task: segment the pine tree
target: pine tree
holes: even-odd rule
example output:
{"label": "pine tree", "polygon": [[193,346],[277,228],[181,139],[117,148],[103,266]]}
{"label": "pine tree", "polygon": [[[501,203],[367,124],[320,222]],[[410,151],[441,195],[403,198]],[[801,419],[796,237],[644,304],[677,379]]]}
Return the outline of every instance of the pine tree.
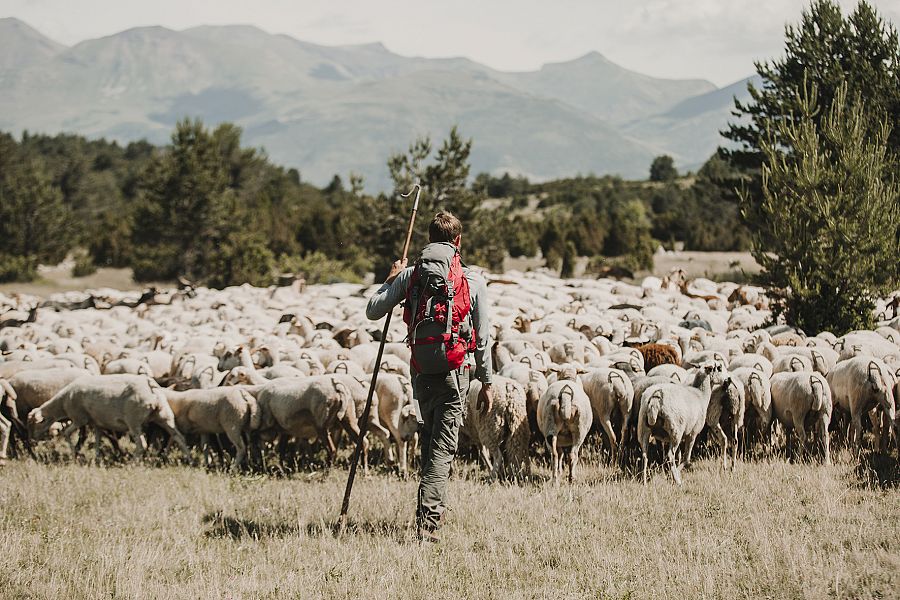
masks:
{"label": "pine tree", "polygon": [[900,286],[900,189],[888,150],[890,130],[885,120],[875,129],[868,111],[859,96],[848,97],[848,86],[839,86],[833,95],[823,100],[813,83],[797,92],[791,103],[798,108],[788,119],[774,121],[759,145],[763,156],[761,203],[746,192],[741,196],[744,213],[754,231],[753,255],[763,267],[763,283],[774,287],[775,296],[781,301],[776,312],[783,312],[788,322],[813,334],[827,329],[838,335],[857,328],[872,327],[872,313],[877,297]]}
{"label": "pine tree", "polygon": [[[817,86],[820,106],[829,107],[840,86],[846,84],[849,97],[860,96],[866,99],[867,126],[877,129],[879,123],[886,119],[892,123],[900,122],[900,45],[896,28],[883,20],[867,1],[860,1],[854,11],[845,18],[835,0],[816,0],[803,13],[799,24],[786,26],[784,57],[776,60],[756,63],[757,72],[762,79],[762,87],[749,86],[751,101],[747,103],[735,102],[735,120],[722,135],[739,145],[739,149],[722,151],[732,165],[756,176],[764,158],[761,146],[764,137],[778,130],[772,126],[784,118],[796,118],[800,114],[796,91],[806,81]],[[887,145],[892,161],[900,158],[900,127],[891,132]],[[750,188],[758,197],[758,176]],[[813,115],[816,124],[823,115]]]}

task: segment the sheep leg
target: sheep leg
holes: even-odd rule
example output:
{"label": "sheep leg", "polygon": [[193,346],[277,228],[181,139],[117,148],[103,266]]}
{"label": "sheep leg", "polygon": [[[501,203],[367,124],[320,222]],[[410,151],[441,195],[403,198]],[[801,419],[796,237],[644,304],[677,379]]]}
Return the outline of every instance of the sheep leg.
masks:
{"label": "sheep leg", "polygon": [[[685,450],[684,451],[685,458],[684,463],[685,468],[690,468],[692,464],[692,453],[696,440],[696,436],[692,435],[684,441]],[[680,447],[680,440],[673,443],[673,449]]]}
{"label": "sheep leg", "polygon": [[173,417],[171,418],[158,418],[155,422],[163,428],[169,435],[173,437],[183,454],[183,461],[190,461],[190,452],[185,439],[181,432],[176,428]]}
{"label": "sheep leg", "polygon": [[618,448],[618,452],[616,457],[616,461],[619,468],[623,468],[625,453],[625,447],[628,437],[628,420],[626,415],[622,423],[619,440]]}
{"label": "sheep leg", "polygon": [[857,457],[860,453],[862,444],[862,431],[861,414],[857,413],[851,417],[850,436],[850,444],[855,446]]}
{"label": "sheep leg", "polygon": [[327,465],[330,469],[334,461],[336,455],[337,449],[332,435],[330,430],[326,429],[322,435],[321,438],[326,447],[328,459]]}
{"label": "sheep leg", "polygon": [[578,454],[580,446],[574,445],[570,449],[568,456],[568,480],[570,484],[574,482],[574,469],[578,462]]}
{"label": "sheep leg", "polygon": [[230,469],[233,473],[238,471],[243,467],[246,460],[247,448],[243,438],[242,433],[239,427],[227,427],[225,431],[226,435],[235,448],[235,455]]}
{"label": "sheep leg", "polygon": [[558,450],[557,436],[550,436],[549,443],[550,441],[551,456],[553,464],[552,467],[552,479],[556,484],[558,481],[559,474],[561,470],[560,458]]}
{"label": "sheep leg", "polygon": [[72,437],[76,431],[80,430],[83,424],[73,421],[59,434],[66,439],[70,447],[70,451],[72,452],[73,461],[77,461],[78,452],[80,446],[73,441]]}
{"label": "sheep leg", "polygon": [[823,446],[823,455],[825,464],[831,464],[830,453],[830,435],[828,429],[828,421],[823,417],[818,422],[819,435]]}
{"label": "sheep leg", "polygon": [[616,436],[612,426],[612,424],[608,414],[604,419],[601,420],[601,425],[607,437],[609,445],[609,459],[608,463],[612,464],[618,452]]}
{"label": "sheep leg", "polygon": [[142,461],[143,456],[147,449],[147,442],[142,430],[139,428],[131,428],[129,433],[136,446],[133,458],[134,463],[138,464]]}
{"label": "sheep leg", "polygon": [[738,441],[742,432],[739,431],[737,426],[734,427],[732,438],[732,470],[734,470],[736,463],[738,459]]}
{"label": "sheep leg", "polygon": [[494,468],[493,462],[491,458],[491,453],[485,445],[479,445],[479,457],[484,463],[486,469],[493,472]]}
{"label": "sheep leg", "polygon": [[676,461],[676,444],[671,444],[667,451],[667,460],[672,477],[676,484],[681,485],[682,481],[679,468]]}
{"label": "sheep leg", "polygon": [[721,446],[722,456],[722,466],[723,470],[728,470],[728,442],[727,437],[720,423],[716,422],[713,427],[710,428],[711,434],[718,445]]}
{"label": "sheep leg", "polygon": [[9,440],[11,428],[11,422],[0,413],[0,465],[4,464],[7,459],[7,448]]}
{"label": "sheep leg", "polygon": [[492,482],[497,480],[504,465],[503,457],[499,449],[489,451],[486,447],[482,446],[482,451],[489,460],[490,476]]}
{"label": "sheep leg", "polygon": [[94,461],[95,465],[100,465],[100,456],[101,440],[102,434],[99,427],[95,425],[93,429],[94,429],[95,446],[95,452]]}
{"label": "sheep leg", "polygon": [[649,432],[649,428],[643,431],[643,428],[638,428],[641,429],[640,442],[642,462],[642,470],[643,482],[646,486],[648,482],[648,460]]}
{"label": "sheep leg", "polygon": [[[346,418],[341,420],[341,425],[344,431],[346,431],[352,442],[356,442],[360,436],[360,430],[357,424],[353,422],[350,419]],[[363,473],[367,475],[369,471],[368,458],[368,452],[369,446],[367,436],[363,440]]]}
{"label": "sheep leg", "polygon": [[407,474],[408,464],[408,446],[406,441],[398,438],[397,444],[398,448],[399,472],[404,478]]}

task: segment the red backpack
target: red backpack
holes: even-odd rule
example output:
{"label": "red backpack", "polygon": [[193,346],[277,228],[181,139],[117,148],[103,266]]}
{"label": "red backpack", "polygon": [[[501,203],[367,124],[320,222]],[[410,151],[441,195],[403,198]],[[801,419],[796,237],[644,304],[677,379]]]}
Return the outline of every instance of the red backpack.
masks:
{"label": "red backpack", "polygon": [[408,327],[408,343],[411,350],[411,363],[416,372],[422,374],[434,374],[447,373],[461,367],[468,351],[474,350],[476,342],[470,316],[471,302],[468,282],[463,272],[458,248],[448,241],[428,244],[415,264],[406,293],[403,318]]}

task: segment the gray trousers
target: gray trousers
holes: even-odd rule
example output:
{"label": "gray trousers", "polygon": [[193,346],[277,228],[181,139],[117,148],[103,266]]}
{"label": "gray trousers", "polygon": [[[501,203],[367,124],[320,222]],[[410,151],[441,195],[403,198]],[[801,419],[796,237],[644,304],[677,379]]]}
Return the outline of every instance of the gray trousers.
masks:
{"label": "gray trousers", "polygon": [[418,525],[433,531],[439,527],[441,516],[446,508],[448,482],[451,464],[457,449],[459,430],[463,420],[466,397],[469,385],[469,370],[464,368],[445,375],[415,375],[414,382],[416,397],[419,403],[424,426],[420,427],[421,464],[416,519]]}

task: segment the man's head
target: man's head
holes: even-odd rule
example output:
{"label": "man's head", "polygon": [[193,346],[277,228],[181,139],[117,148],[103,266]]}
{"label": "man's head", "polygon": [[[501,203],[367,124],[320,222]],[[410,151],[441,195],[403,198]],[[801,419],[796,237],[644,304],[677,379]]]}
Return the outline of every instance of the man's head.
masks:
{"label": "man's head", "polygon": [[462,226],[458,218],[448,211],[439,211],[434,217],[429,226],[429,242],[450,242],[457,246],[460,246]]}

